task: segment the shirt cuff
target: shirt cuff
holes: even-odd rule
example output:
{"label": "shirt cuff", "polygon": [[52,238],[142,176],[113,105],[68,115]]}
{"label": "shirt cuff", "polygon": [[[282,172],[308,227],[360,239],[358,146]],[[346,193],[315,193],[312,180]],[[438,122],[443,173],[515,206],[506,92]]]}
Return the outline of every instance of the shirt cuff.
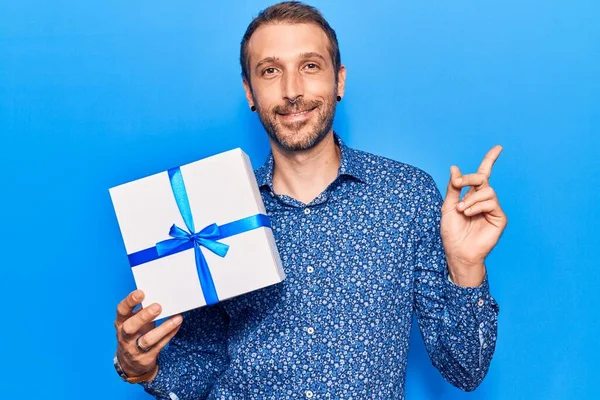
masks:
{"label": "shirt cuff", "polygon": [[172,393],[170,393],[168,389],[169,385],[169,379],[166,373],[165,368],[161,368],[160,363],[160,352],[156,363],[159,367],[158,372],[154,379],[149,382],[140,382],[139,385],[143,387],[145,391],[156,397],[160,399],[172,399]]}
{"label": "shirt cuff", "polygon": [[478,342],[477,364],[479,368],[488,365],[494,351],[496,341],[497,321],[497,316],[499,312],[499,308],[497,303],[490,293],[487,272],[486,272],[482,284],[476,287],[464,287],[454,284],[449,277],[445,282],[445,290],[447,302],[447,318],[446,322],[461,332],[470,332],[473,339]]}
{"label": "shirt cuff", "polygon": [[449,307],[459,312],[467,310],[473,311],[477,320],[480,321],[489,318],[489,313],[485,311],[492,309],[496,315],[499,310],[497,303],[490,293],[487,271],[480,286],[472,287],[463,287],[456,284],[451,280],[449,274],[447,277],[445,291]]}

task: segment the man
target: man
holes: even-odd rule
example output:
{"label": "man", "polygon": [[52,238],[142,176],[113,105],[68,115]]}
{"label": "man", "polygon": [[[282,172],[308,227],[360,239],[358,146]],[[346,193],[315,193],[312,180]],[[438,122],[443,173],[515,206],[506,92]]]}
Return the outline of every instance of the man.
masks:
{"label": "man", "polygon": [[[249,26],[241,44],[241,65],[246,98],[252,111],[256,111],[270,139],[272,154],[256,175],[287,277],[283,283],[173,317],[156,328],[150,321],[159,313],[159,304],[134,312],[144,294],[135,290],[118,305],[116,325],[118,346],[115,362],[121,375],[131,382],[138,382],[157,399],[287,399],[306,398],[403,399],[411,318],[416,315],[431,361],[448,381],[464,390],[475,390],[486,374],[495,348],[498,306],[490,294],[484,262],[508,222],[488,181],[494,163],[502,148],[497,145],[487,154],[476,174],[464,175],[454,166],[444,201],[431,177],[418,168],[346,147],[332,128],[336,105],[343,98],[346,70],[341,63],[336,34],[316,9],[298,2],[284,2],[265,9]],[[469,192],[460,200],[461,188],[469,186]]]}

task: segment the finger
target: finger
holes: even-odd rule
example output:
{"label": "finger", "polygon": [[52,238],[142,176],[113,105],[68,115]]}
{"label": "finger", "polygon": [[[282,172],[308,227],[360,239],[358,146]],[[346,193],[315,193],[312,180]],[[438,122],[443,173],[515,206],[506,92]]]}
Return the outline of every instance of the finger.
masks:
{"label": "finger", "polygon": [[453,165],[450,169],[450,174],[451,174],[447,189],[445,201],[454,204],[460,200],[461,188],[456,185],[460,180],[462,175],[458,167]]}
{"label": "finger", "polygon": [[488,179],[491,175],[491,171],[493,166],[503,149],[503,147],[499,145],[495,145],[491,150],[490,149],[484,158],[478,169],[478,173],[483,173]]}
{"label": "finger", "polygon": [[476,191],[474,187],[470,187],[468,191],[466,192],[461,201],[463,201],[463,202],[468,198],[474,193],[476,192]]}
{"label": "finger", "polygon": [[153,350],[157,353],[161,351],[169,342],[178,332],[182,325],[180,324],[173,330],[168,334],[161,339],[153,348]]}
{"label": "finger", "polygon": [[159,342],[167,335],[180,326],[183,319],[181,315],[176,315],[171,318],[163,323],[159,326],[146,333],[138,339],[137,339],[140,346],[146,348],[150,348],[154,346]]}
{"label": "finger", "polygon": [[133,313],[133,309],[142,301],[144,297],[144,293],[140,290],[136,290],[132,292],[124,299],[118,304],[117,309],[116,323],[120,324],[127,320]]}
{"label": "finger", "polygon": [[492,213],[499,207],[499,203],[495,200],[486,200],[488,201],[479,202],[464,210],[464,214],[470,217],[475,216],[482,213]]}
{"label": "finger", "polygon": [[123,337],[127,340],[131,340],[134,336],[137,337],[137,333],[143,326],[151,322],[154,318],[158,316],[161,310],[160,304],[154,303],[148,307],[144,308],[133,316],[127,319],[122,325],[121,330]]}
{"label": "finger", "polygon": [[485,201],[493,199],[496,197],[496,193],[492,187],[488,187],[476,192],[468,197],[465,196],[458,204],[456,208],[460,211],[464,211],[476,203]]}
{"label": "finger", "polygon": [[464,175],[456,181],[456,186],[461,189],[464,187],[470,186],[475,187],[476,190],[489,186],[488,178],[485,174],[477,172],[478,173]]}

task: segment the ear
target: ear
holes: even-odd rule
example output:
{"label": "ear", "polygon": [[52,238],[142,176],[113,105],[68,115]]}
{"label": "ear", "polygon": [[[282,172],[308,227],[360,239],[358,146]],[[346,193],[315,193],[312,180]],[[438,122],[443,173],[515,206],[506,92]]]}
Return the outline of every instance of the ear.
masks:
{"label": "ear", "polygon": [[248,106],[251,107],[254,105],[254,101],[250,84],[248,83],[246,79],[243,79],[243,85],[247,102],[248,102]]}
{"label": "ear", "polygon": [[337,92],[338,96],[344,97],[345,90],[346,70],[344,65],[342,64],[338,73],[338,75]]}

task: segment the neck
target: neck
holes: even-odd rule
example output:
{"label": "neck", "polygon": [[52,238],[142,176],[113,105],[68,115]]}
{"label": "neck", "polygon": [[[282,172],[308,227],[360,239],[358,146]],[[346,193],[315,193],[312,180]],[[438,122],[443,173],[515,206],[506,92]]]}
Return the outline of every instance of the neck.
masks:
{"label": "neck", "polygon": [[271,142],[272,151],[274,160],[273,188],[276,193],[289,196],[306,204],[311,201],[327,188],[327,186],[335,180],[339,169],[341,156],[340,151],[334,140],[333,131],[330,131],[323,140],[311,149],[303,151],[287,151],[280,148]]}

